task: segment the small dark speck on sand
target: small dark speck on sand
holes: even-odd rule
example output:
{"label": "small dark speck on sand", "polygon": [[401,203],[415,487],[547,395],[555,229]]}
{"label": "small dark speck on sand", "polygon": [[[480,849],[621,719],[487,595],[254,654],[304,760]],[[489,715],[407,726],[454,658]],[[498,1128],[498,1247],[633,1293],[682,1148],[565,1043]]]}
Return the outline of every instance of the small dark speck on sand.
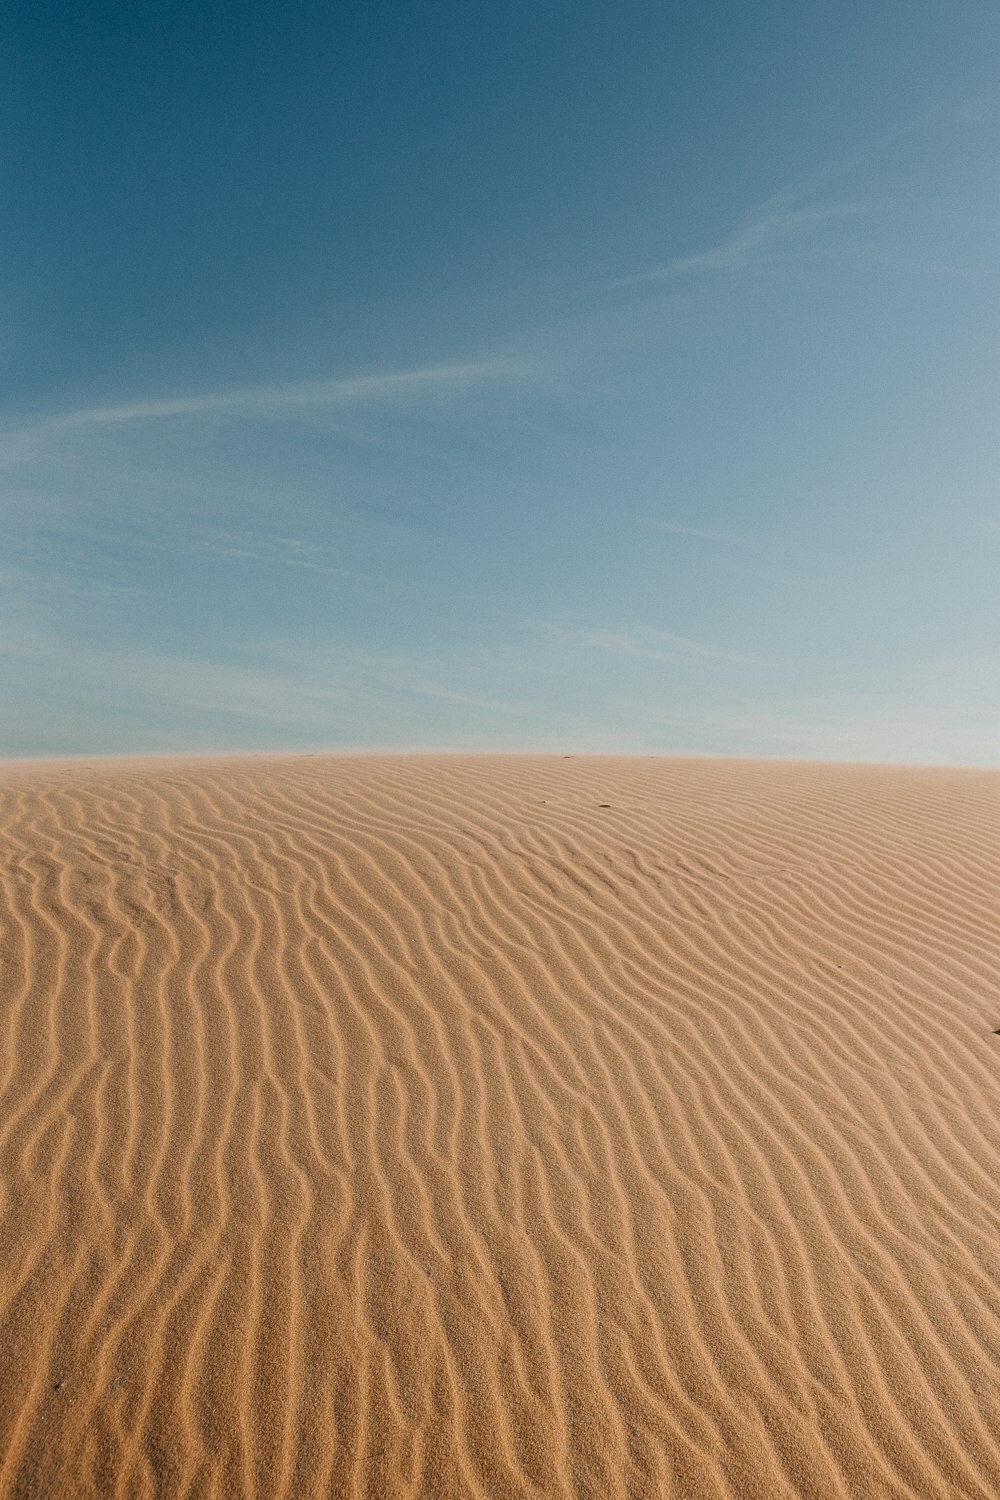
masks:
{"label": "small dark speck on sand", "polygon": [[603,803],[597,805],[601,808],[610,808],[611,804]]}

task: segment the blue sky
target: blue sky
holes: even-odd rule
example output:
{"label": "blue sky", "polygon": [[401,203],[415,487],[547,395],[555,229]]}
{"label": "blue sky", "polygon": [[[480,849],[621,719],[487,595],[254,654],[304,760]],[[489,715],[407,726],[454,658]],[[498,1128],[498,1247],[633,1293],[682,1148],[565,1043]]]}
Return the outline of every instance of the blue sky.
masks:
{"label": "blue sky", "polygon": [[1000,764],[1000,425],[1000,9],[986,4],[582,3],[308,5],[21,5],[5,49],[0,397],[0,755],[357,747],[682,752]]}

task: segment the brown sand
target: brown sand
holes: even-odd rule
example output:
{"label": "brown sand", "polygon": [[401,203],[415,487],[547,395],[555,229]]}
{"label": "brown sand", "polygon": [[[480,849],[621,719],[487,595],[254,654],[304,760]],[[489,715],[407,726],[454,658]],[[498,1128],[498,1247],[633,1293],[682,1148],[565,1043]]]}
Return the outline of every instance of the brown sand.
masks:
{"label": "brown sand", "polygon": [[658,759],[301,757],[292,759],[9,766],[0,770],[0,1491],[4,1496],[431,1497],[908,1497],[912,1500],[1000,1495],[1000,1036],[1000,773]]}

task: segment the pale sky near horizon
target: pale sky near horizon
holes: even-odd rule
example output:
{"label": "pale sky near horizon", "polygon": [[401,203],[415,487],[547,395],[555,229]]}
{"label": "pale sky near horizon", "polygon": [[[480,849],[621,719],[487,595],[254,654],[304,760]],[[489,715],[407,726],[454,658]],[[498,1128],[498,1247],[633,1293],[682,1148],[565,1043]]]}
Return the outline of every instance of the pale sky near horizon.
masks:
{"label": "pale sky near horizon", "polygon": [[316,748],[518,749],[767,755],[1000,765],[1000,426],[1000,7],[978,3],[820,3],[428,4],[119,7],[19,2],[5,54],[2,391],[0,395],[0,755]]}

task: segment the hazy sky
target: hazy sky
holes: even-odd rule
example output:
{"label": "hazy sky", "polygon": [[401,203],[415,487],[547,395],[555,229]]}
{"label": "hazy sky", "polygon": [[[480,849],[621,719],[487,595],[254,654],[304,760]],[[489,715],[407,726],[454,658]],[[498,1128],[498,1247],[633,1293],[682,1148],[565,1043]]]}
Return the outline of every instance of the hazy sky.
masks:
{"label": "hazy sky", "polygon": [[1000,7],[984,0],[817,0],[475,3],[59,4],[23,0],[5,38],[0,433],[0,754],[355,746],[707,752],[1000,764]]}

